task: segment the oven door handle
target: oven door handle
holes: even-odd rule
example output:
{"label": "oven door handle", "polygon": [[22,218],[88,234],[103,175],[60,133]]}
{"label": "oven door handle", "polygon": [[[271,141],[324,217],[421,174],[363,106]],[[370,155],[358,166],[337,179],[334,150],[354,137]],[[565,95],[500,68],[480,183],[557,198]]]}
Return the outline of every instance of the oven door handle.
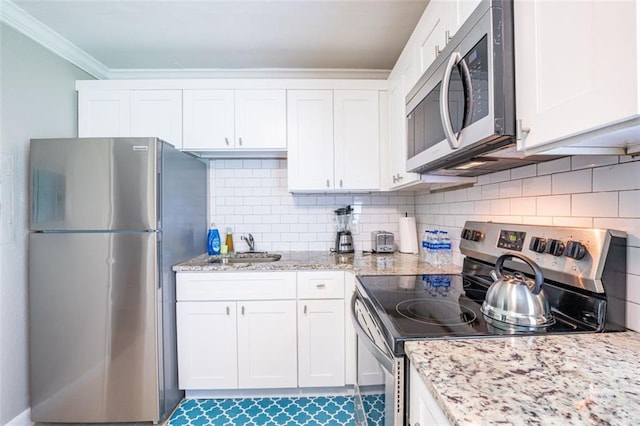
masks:
{"label": "oven door handle", "polygon": [[395,359],[391,350],[385,343],[384,349],[375,344],[372,338],[362,326],[358,320],[358,316],[356,310],[356,304],[358,300],[358,292],[354,290],[351,301],[351,313],[353,325],[357,335],[361,338],[361,342],[363,343],[385,370],[392,374],[394,371]]}

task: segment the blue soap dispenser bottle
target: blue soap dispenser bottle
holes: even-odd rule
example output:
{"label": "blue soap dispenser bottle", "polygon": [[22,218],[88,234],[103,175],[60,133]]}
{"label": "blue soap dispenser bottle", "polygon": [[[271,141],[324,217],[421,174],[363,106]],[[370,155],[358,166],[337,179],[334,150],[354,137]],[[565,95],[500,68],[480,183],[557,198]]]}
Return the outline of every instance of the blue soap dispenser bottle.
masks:
{"label": "blue soap dispenser bottle", "polygon": [[215,224],[212,223],[210,228],[208,232],[207,243],[207,251],[208,255],[220,255],[221,245],[220,236],[218,231],[215,227]]}

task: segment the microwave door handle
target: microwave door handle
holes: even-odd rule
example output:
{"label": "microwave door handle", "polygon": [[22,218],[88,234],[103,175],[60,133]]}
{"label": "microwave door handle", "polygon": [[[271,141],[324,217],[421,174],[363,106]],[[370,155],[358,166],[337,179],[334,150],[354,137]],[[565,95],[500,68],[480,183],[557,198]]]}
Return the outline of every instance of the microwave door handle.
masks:
{"label": "microwave door handle", "polygon": [[451,148],[455,150],[460,147],[460,142],[455,133],[452,126],[449,111],[449,96],[448,89],[450,82],[453,68],[461,58],[459,52],[454,52],[450,56],[445,69],[441,85],[440,98],[440,112],[441,120],[446,139]]}
{"label": "microwave door handle", "polygon": [[465,60],[461,60],[460,62],[462,73],[462,82],[464,87],[465,99],[465,111],[464,113],[462,129],[468,127],[471,123],[473,112],[474,99],[473,98],[473,84],[471,76],[471,73]]}

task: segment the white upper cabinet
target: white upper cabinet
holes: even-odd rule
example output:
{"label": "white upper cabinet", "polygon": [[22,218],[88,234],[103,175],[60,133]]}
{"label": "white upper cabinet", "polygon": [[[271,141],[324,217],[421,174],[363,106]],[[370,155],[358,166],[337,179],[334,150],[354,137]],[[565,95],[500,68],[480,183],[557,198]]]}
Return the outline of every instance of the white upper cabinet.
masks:
{"label": "white upper cabinet", "polygon": [[593,1],[516,1],[514,5],[515,26],[516,82],[516,100],[517,116],[525,132],[517,147],[527,153],[542,152],[571,154],[588,153],[601,153],[595,148],[606,148],[617,154],[637,152],[640,141],[640,80],[639,57],[640,47],[639,16],[640,2],[631,0],[613,2]]}
{"label": "white upper cabinet", "polygon": [[379,166],[380,162],[379,151],[379,95],[377,91],[363,90],[339,90],[334,92],[334,136],[335,166],[335,188],[341,190],[378,190],[380,186]]}
{"label": "white upper cabinet", "polygon": [[87,90],[78,92],[78,137],[126,137],[130,135],[130,94],[128,90]]}
{"label": "white upper cabinet", "polygon": [[367,191],[380,189],[379,165],[380,161],[379,130],[379,92],[375,90],[293,90],[288,92],[288,177],[289,191],[295,192],[316,191]]}
{"label": "white upper cabinet", "polygon": [[197,151],[238,149],[253,150],[286,150],[286,95],[284,90],[184,90],[184,103],[183,118],[185,135],[183,149]]}
{"label": "white upper cabinet", "polygon": [[163,140],[170,143],[180,150],[182,147],[182,92],[179,90],[133,90],[130,94],[131,105],[130,108],[130,136],[135,137],[158,137]]}
{"label": "white upper cabinet", "polygon": [[235,131],[234,90],[183,90],[183,150],[229,149],[235,146]]}
{"label": "white upper cabinet", "polygon": [[414,32],[415,42],[415,46],[417,53],[418,76],[422,75],[435,59],[437,55],[444,47],[448,41],[448,37],[453,35],[452,31],[454,27],[452,12],[453,3],[442,0],[433,0],[428,3],[427,7]]}
{"label": "white upper cabinet", "polygon": [[248,149],[286,149],[287,144],[286,129],[286,90],[235,90],[235,99],[236,147]]}
{"label": "white upper cabinet", "polygon": [[182,94],[180,90],[87,90],[78,92],[78,137],[158,137],[172,144],[177,148],[182,148]]}

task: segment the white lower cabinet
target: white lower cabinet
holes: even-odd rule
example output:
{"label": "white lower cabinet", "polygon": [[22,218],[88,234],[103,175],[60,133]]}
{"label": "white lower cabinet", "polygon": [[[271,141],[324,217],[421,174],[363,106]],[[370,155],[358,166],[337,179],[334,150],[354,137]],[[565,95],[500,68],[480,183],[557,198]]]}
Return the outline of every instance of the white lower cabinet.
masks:
{"label": "white lower cabinet", "polygon": [[296,316],[296,303],[293,299],[289,301],[246,301],[238,302],[238,383],[240,389],[263,388],[284,388],[297,386]]}
{"label": "white lower cabinet", "polygon": [[426,386],[415,366],[411,365],[409,375],[409,424],[412,426],[450,426],[451,423],[440,406]]}
{"label": "white lower cabinet", "polygon": [[179,388],[189,390],[272,389],[303,387],[341,387],[345,385],[345,363],[355,364],[355,360],[347,360],[351,353],[345,350],[345,271],[303,271],[299,272],[181,272],[177,274],[177,320]]}
{"label": "white lower cabinet", "polygon": [[238,387],[237,333],[236,322],[236,302],[177,302],[178,354],[179,384],[180,389],[233,389]]}

